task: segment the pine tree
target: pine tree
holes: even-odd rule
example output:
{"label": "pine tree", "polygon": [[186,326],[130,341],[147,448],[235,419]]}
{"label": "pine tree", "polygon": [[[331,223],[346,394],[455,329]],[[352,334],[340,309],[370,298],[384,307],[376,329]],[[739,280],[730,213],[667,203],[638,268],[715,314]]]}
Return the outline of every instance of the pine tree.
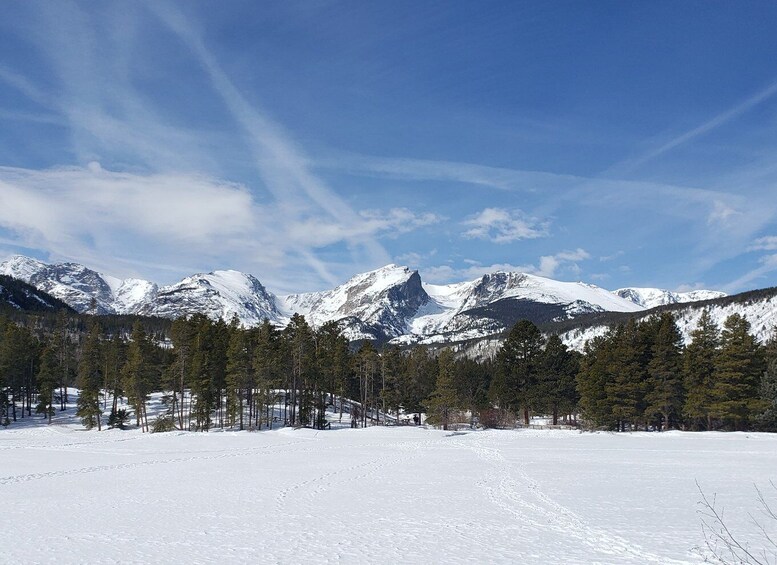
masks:
{"label": "pine tree", "polygon": [[646,350],[649,346],[645,341],[646,336],[634,320],[630,320],[624,325],[619,327],[614,334],[615,339],[612,363],[610,369],[612,378],[605,386],[607,401],[611,407],[611,413],[617,423],[617,429],[623,431],[630,426],[637,426],[643,416],[644,390],[644,384],[646,379],[647,365],[645,360]]}
{"label": "pine tree", "polygon": [[252,353],[250,349],[249,334],[238,325],[237,320],[233,319],[230,325],[230,337],[227,355],[227,370],[226,374],[227,394],[227,411],[228,425],[233,426],[238,421],[240,430],[244,430],[244,401],[247,390],[253,381]]}
{"label": "pine tree", "polygon": [[77,371],[77,364],[75,360],[75,349],[71,333],[75,331],[71,326],[71,322],[62,309],[57,314],[55,326],[51,339],[52,345],[56,353],[58,364],[58,370],[60,394],[60,411],[65,411],[68,403],[68,388],[71,384]]}
{"label": "pine tree", "polygon": [[454,356],[450,349],[446,348],[441,351],[438,357],[438,371],[435,389],[431,396],[425,401],[428,415],[427,419],[430,423],[442,425],[443,430],[448,430],[454,411],[460,407],[460,400],[454,385],[454,373],[456,369],[456,364]]}
{"label": "pine tree", "polygon": [[378,354],[371,341],[365,341],[360,348],[354,358],[356,365],[356,374],[359,380],[359,397],[360,401],[359,414],[361,417],[361,425],[366,426],[368,420],[371,416],[376,406],[375,398],[376,394],[376,382],[380,373],[380,360]]}
{"label": "pine tree", "polygon": [[51,424],[51,420],[54,413],[54,394],[59,381],[58,374],[58,365],[55,350],[49,345],[44,348],[41,359],[37,376],[38,396],[38,401],[35,412],[41,414],[48,419],[48,423]]}
{"label": "pine tree", "polygon": [[692,429],[712,429],[711,408],[713,400],[712,393],[715,371],[715,362],[720,344],[720,332],[710,315],[709,311],[705,309],[702,313],[696,327],[690,334],[691,340],[683,354],[683,377],[686,394],[682,412],[691,425]]}
{"label": "pine tree", "polygon": [[425,346],[417,346],[412,348],[405,360],[401,378],[401,403],[407,413],[415,413],[420,419],[420,414],[424,409],[424,400],[430,396],[435,387],[437,372],[437,359],[429,353]]}
{"label": "pine tree", "polygon": [[342,335],[337,322],[327,322],[320,327],[316,333],[317,362],[319,382],[317,388],[317,415],[314,422],[315,426],[320,428],[324,426],[326,422],[325,412],[326,406],[324,395],[328,392],[333,401],[338,394],[341,398],[340,405],[342,409],[342,396],[345,391],[345,382],[348,376],[349,354],[349,347],[347,339]]}
{"label": "pine tree", "polygon": [[261,422],[263,417],[268,427],[272,428],[274,406],[276,401],[276,394],[274,389],[278,386],[281,358],[279,333],[266,318],[256,331],[252,363],[254,368],[256,381],[257,393],[252,396],[253,410],[251,414],[257,428],[261,428]]}
{"label": "pine tree", "polygon": [[523,407],[524,423],[529,425],[530,411],[539,403],[539,390],[538,383],[540,358],[544,341],[541,333],[535,324],[527,320],[522,320],[514,325],[496,356],[496,374],[494,380],[491,384],[491,395],[500,407],[516,411]]}
{"label": "pine tree", "polygon": [[538,382],[538,407],[552,415],[552,424],[557,426],[560,413],[568,414],[575,410],[578,400],[575,378],[579,368],[579,356],[569,351],[558,335],[551,335],[548,339],[541,355]]}
{"label": "pine tree", "polygon": [[137,321],[133,326],[131,337],[127,349],[127,359],[122,369],[122,385],[129,402],[135,413],[136,424],[144,431],[148,431],[147,401],[153,386],[153,369],[150,350],[151,346],[145,331],[141,323]]}
{"label": "pine tree", "polygon": [[109,391],[112,398],[112,403],[110,411],[110,415],[116,414],[120,397],[123,396],[121,371],[123,366],[126,361],[126,346],[120,335],[119,331],[115,331],[111,340],[107,341],[103,344],[105,354],[104,355],[104,409],[107,410],[107,399]]}
{"label": "pine tree", "polygon": [[[31,397],[33,385],[34,369],[37,356],[37,350],[38,344],[29,330],[13,323],[7,323],[0,341],[0,374],[4,384],[0,401],[2,412],[2,422],[7,423],[9,418],[15,422],[17,418],[17,402],[21,401],[21,417],[25,417],[25,405],[31,414]],[[10,408],[8,404],[10,399]]]}
{"label": "pine tree", "polygon": [[99,394],[102,381],[102,362],[99,325],[93,323],[84,343],[78,368],[77,382],[80,392],[77,404],[76,415],[81,418],[82,422],[88,430],[96,426],[101,431],[101,417],[102,411],[100,407]]}
{"label": "pine tree", "polygon": [[665,429],[669,429],[679,420],[684,400],[684,393],[682,383],[681,360],[682,337],[673,317],[670,313],[662,313],[658,320],[658,326],[652,346],[652,357],[647,368],[648,377],[647,414],[660,414],[663,419],[661,424]]}
{"label": "pine tree", "polygon": [[189,370],[182,369],[191,392],[188,420],[190,428],[206,431],[212,427],[214,411],[218,412],[219,424],[223,426],[222,394],[226,388],[226,376],[227,354],[229,343],[229,326],[221,320],[214,322],[202,314],[195,314],[188,319],[184,339],[185,343],[190,343],[188,354],[190,357]]}
{"label": "pine tree", "polygon": [[478,361],[465,357],[456,359],[456,368],[453,379],[454,386],[461,404],[461,408],[470,412],[472,419],[476,418],[480,412],[491,408],[488,398],[488,389],[490,385],[490,377],[492,372],[490,360]]}
{"label": "pine tree", "polygon": [[721,336],[721,348],[716,360],[712,396],[711,415],[734,429],[745,429],[752,418],[763,411],[764,406],[759,397],[759,387],[763,371],[763,363],[758,343],[749,332],[751,326],[740,314],[733,314],[726,319]]}
{"label": "pine tree", "polygon": [[613,370],[615,363],[615,353],[616,331],[612,329],[607,335],[594,337],[585,344],[584,353],[580,366],[580,370],[576,378],[577,390],[580,397],[579,404],[584,421],[592,427],[599,428],[615,429],[616,421],[612,412],[612,406],[608,396],[608,386],[613,378]]}
{"label": "pine tree", "polygon": [[311,424],[312,396],[309,385],[315,377],[316,366],[315,345],[313,333],[303,315],[294,314],[283,332],[288,358],[290,402],[290,408],[288,420],[290,425],[307,425]]}
{"label": "pine tree", "polygon": [[777,326],[772,331],[770,339],[763,344],[762,351],[762,355],[765,369],[761,379],[759,391],[760,396],[763,406],[763,411],[758,416],[756,420],[757,428],[762,431],[777,432]]}
{"label": "pine tree", "polygon": [[763,412],[758,416],[757,420],[758,428],[763,431],[777,432],[777,357],[770,357],[767,364],[767,367],[762,378],[760,388],[760,397],[764,406]]}
{"label": "pine tree", "polygon": [[172,411],[176,418],[178,428],[182,430],[190,428],[191,395],[189,399],[189,408],[187,412],[186,401],[186,388],[190,386],[193,362],[192,361],[197,330],[195,321],[180,317],[173,322],[170,330],[174,353],[174,361],[168,373],[170,387],[173,391],[172,406]]}

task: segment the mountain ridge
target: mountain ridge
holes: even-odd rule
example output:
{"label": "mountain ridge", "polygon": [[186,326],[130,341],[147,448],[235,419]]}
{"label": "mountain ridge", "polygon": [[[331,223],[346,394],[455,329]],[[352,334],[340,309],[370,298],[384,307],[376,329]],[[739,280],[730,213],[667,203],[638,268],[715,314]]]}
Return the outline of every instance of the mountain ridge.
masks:
{"label": "mountain ridge", "polygon": [[0,273],[16,277],[65,302],[81,313],[104,314],[129,314],[173,318],[198,313],[229,321],[234,316],[245,326],[254,326],[266,319],[279,326],[285,325],[293,313],[303,314],[313,327],[335,320],[350,341],[372,340],[400,345],[421,344],[436,345],[498,336],[520,319],[528,319],[539,324],[559,323],[595,314],[614,312],[633,314],[648,310],[652,304],[671,305],[700,298],[721,297],[718,291],[693,291],[689,293],[675,293],[665,290],[633,287],[611,291],[584,282],[563,282],[527,273],[505,272],[490,273],[473,280],[443,285],[425,283],[417,270],[393,264],[355,275],[337,287],[323,291],[277,296],[269,291],[252,275],[232,270],[219,270],[191,275],[174,284],[162,286],[140,279],[119,279],[71,262],[49,264],[17,254],[0,264]]}

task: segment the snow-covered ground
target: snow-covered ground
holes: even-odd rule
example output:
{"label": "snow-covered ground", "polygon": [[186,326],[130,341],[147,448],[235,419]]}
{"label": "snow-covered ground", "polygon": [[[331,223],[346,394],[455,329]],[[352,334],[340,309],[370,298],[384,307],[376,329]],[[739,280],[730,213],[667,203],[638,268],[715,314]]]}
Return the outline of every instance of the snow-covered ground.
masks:
{"label": "snow-covered ground", "polygon": [[757,514],[756,485],[763,487],[777,475],[777,435],[733,433],[643,433],[621,434],[537,430],[449,432],[406,426],[354,429],[145,434],[135,431],[86,432],[74,424],[45,426],[28,422],[0,431],[1,563],[399,563],[697,563],[703,560],[693,547],[703,545],[696,482],[724,508],[727,520],[737,534],[756,533],[746,514]]}

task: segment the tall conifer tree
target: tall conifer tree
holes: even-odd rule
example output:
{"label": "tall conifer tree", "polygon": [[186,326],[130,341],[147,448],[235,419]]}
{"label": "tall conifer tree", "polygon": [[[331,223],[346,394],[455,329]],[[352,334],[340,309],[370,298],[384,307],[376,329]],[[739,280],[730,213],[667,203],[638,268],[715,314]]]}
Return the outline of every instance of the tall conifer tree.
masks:
{"label": "tall conifer tree", "polygon": [[759,397],[759,387],[764,367],[758,343],[749,332],[751,326],[740,314],[733,314],[726,319],[721,336],[721,348],[716,359],[712,398],[711,413],[713,417],[723,421],[727,425],[735,429],[745,429],[751,418],[762,412],[763,404]]}
{"label": "tall conifer tree", "polygon": [[720,330],[711,317],[709,311],[705,309],[702,313],[696,327],[690,334],[691,341],[685,349],[683,356],[683,370],[684,386],[686,393],[683,409],[683,414],[693,429],[712,429],[711,410],[713,400],[712,394],[715,372],[715,363],[720,345]]}
{"label": "tall conifer tree", "polygon": [[103,380],[102,369],[103,365],[101,351],[100,332],[98,324],[93,322],[84,343],[78,368],[77,382],[80,392],[77,404],[77,410],[76,415],[80,417],[85,427],[90,429],[96,426],[101,431],[101,411],[99,398],[100,386]]}
{"label": "tall conifer tree", "polygon": [[662,313],[658,321],[658,325],[652,345],[652,357],[647,368],[648,377],[647,414],[659,414],[662,418],[661,426],[665,429],[670,429],[680,418],[684,397],[681,365],[682,337],[673,317],[670,313]]}
{"label": "tall conifer tree", "polygon": [[38,402],[36,408],[36,413],[45,415],[50,425],[54,411],[54,395],[59,381],[58,374],[58,364],[56,354],[51,345],[47,345],[44,349],[42,355],[37,376],[38,396]]}
{"label": "tall conifer tree", "polygon": [[442,425],[443,430],[448,430],[454,411],[460,407],[460,400],[454,385],[454,373],[456,369],[456,362],[452,351],[447,348],[441,351],[438,357],[438,369],[435,390],[426,402],[427,411],[429,415],[429,421]]}

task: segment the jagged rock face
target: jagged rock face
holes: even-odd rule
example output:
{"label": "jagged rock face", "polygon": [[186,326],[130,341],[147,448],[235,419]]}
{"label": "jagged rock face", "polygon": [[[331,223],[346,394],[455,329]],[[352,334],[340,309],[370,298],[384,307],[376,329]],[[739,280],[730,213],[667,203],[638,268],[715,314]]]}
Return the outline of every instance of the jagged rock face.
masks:
{"label": "jagged rock face", "polygon": [[[673,293],[658,289],[629,288],[611,292],[594,285],[576,282],[562,282],[524,273],[496,272],[471,281],[447,285],[423,284],[418,272],[401,266],[391,265],[352,277],[349,281],[331,290],[278,297],[267,291],[254,276],[234,271],[218,271],[190,276],[175,284],[163,287],[140,279],[116,279],[74,263],[50,265],[26,257],[16,256],[0,264],[0,273],[20,279],[62,300],[80,312],[139,314],[172,318],[198,313],[228,321],[235,315],[244,326],[259,325],[265,318],[278,325],[285,325],[293,313],[301,313],[315,327],[335,320],[349,340],[391,340],[396,343],[457,344],[498,340],[501,333],[522,318],[543,324],[572,319],[582,315],[600,312],[638,312],[653,306],[719,298],[723,293],[708,291]],[[773,324],[774,310],[756,305],[752,319],[762,329]],[[568,336],[568,344],[580,344],[583,338],[601,330],[593,329]]]}
{"label": "jagged rock face", "polygon": [[99,314],[137,314],[173,318],[196,313],[203,313],[215,319],[222,318],[229,321],[235,313],[244,325],[257,325],[266,318],[279,323],[283,318],[275,306],[275,297],[266,291],[259,281],[252,276],[234,271],[217,271],[213,273],[193,275],[174,285],[160,288],[155,284],[141,279],[119,279],[101,274],[75,263],[54,264],[50,265],[23,256],[16,256],[0,264],[0,272],[23,280],[65,302],[79,312],[93,312]]}
{"label": "jagged rock face", "polygon": [[63,301],[81,313],[87,312],[99,314],[114,314],[113,295],[111,287],[99,273],[76,263],[65,263],[49,265],[26,257],[16,256],[0,265],[0,272],[21,280]]}
{"label": "jagged rock face", "polygon": [[282,316],[276,308],[275,299],[255,277],[235,271],[216,271],[211,273],[195,275],[187,278],[176,284],[160,288],[153,301],[143,306],[137,313],[145,315],[172,318],[198,313],[202,313],[213,319],[223,319],[229,322],[235,315],[243,325],[252,326],[260,324],[266,318],[273,322],[281,321]]}
{"label": "jagged rock face", "polygon": [[450,285],[425,285],[431,299],[410,322],[410,335],[395,339],[399,343],[430,343],[457,342],[482,338],[486,336],[500,334],[519,320],[526,319],[538,324],[567,319],[587,313],[605,311],[638,311],[640,307],[601,288],[589,284],[561,282],[534,275],[520,273],[499,272],[485,275],[478,280]]}
{"label": "jagged rock face", "polygon": [[394,265],[389,265],[382,268],[355,276],[347,282],[329,291],[282,296],[283,308],[286,314],[301,313],[314,325],[320,325],[328,321],[345,319],[358,320],[358,324],[352,322],[347,325],[348,332],[364,336],[369,335],[377,335],[383,337],[393,337],[406,333],[408,320],[430,299],[423,288],[418,272]]}
{"label": "jagged rock face", "polygon": [[152,303],[156,300],[159,289],[157,285],[148,281],[137,279],[125,279],[114,287],[114,300],[113,304],[117,313],[134,314],[140,313],[147,305]]}

